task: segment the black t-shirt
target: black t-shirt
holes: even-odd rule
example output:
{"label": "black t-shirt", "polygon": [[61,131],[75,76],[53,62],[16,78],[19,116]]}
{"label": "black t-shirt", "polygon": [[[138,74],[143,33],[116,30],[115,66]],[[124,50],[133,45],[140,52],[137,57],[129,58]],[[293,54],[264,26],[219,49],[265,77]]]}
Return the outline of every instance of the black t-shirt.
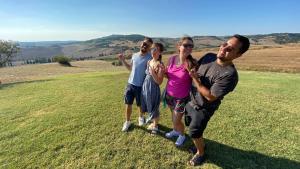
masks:
{"label": "black t-shirt", "polygon": [[236,69],[234,65],[220,66],[222,65],[217,64],[216,60],[217,58],[216,54],[208,53],[198,61],[199,67],[197,73],[200,80],[203,85],[208,88],[213,96],[218,98],[214,101],[209,103],[197,90],[193,85],[191,92],[191,99],[190,104],[194,106],[202,107],[206,109],[210,112],[213,112],[218,109],[219,105],[221,104],[221,100],[223,99],[225,95],[234,90],[238,82],[238,74]]}

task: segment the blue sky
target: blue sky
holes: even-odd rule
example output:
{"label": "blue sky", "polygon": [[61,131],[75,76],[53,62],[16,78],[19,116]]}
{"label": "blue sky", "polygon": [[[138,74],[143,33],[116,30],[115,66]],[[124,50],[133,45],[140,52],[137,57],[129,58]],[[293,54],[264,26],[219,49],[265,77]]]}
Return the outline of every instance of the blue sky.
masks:
{"label": "blue sky", "polygon": [[229,35],[237,33],[246,35],[289,32],[296,33],[300,33],[300,0],[233,0],[229,1],[219,0],[120,0],[14,0],[0,0],[0,39],[10,40],[25,41],[64,40],[85,40],[107,36],[113,34],[141,34],[153,37],[179,37],[183,35]]}

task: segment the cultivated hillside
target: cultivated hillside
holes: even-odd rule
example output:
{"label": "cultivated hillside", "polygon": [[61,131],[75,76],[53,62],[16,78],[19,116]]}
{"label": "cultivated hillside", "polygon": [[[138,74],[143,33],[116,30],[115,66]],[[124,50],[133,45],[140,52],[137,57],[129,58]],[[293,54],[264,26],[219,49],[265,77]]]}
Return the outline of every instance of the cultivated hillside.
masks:
{"label": "cultivated hillside", "polygon": [[[107,56],[116,54],[122,52],[128,53],[132,53],[138,51],[140,42],[144,39],[144,35],[133,34],[131,35],[112,35],[100,38],[90,40],[86,41],[74,41],[52,42],[21,42],[21,50],[15,60],[23,60],[43,58],[50,58],[56,55],[65,55],[74,58],[99,57]],[[286,44],[291,43],[300,43],[300,33],[273,33],[275,34],[259,35],[252,35],[246,36],[250,38],[252,44],[256,45],[260,45],[269,46]],[[194,36],[195,50],[206,48],[213,48],[219,46],[223,42],[229,38],[229,36]],[[154,41],[161,42],[165,45],[168,52],[172,52],[175,50],[175,46],[179,39],[180,38],[173,38],[153,37]]]}

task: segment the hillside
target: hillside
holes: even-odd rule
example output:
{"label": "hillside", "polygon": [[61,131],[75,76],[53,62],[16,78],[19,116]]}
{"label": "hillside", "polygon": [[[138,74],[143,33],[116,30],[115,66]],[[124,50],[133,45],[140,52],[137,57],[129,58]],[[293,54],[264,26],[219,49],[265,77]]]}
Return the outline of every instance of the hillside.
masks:
{"label": "hillside", "polygon": [[[60,55],[62,54],[73,58],[98,57],[106,56],[111,55],[122,52],[129,53],[135,52],[139,50],[139,42],[143,40],[144,35],[132,34],[134,35],[112,35],[100,38],[88,40],[89,41],[79,41],[45,42],[21,42],[21,50],[15,60],[24,60],[42,58],[50,58],[56,55]],[[275,34],[257,35],[252,35],[246,36],[250,38],[252,44],[256,45],[260,45],[269,46],[287,44],[292,43],[296,43],[300,42],[300,33],[273,33]],[[195,50],[206,48],[211,48],[219,46],[223,42],[228,39],[229,36],[194,36]],[[153,37],[155,42],[161,42],[165,45],[168,52],[171,52],[175,50],[175,46],[179,39],[177,38]]]}
{"label": "hillside", "polygon": [[[269,47],[265,46],[257,45],[259,46],[254,45],[245,53],[243,57],[236,59],[234,62],[238,70],[245,70],[266,71],[279,72],[300,73],[300,44],[295,45],[289,44],[291,45],[281,45]],[[71,62],[72,67],[67,67],[61,66],[57,63],[41,64],[29,65],[25,65],[13,67],[5,67],[0,69],[0,80],[4,83],[12,83],[16,82],[32,80],[36,80],[36,77],[54,77],[58,75],[91,72],[95,72],[108,69],[114,71],[122,70],[126,70],[124,66],[113,66],[109,61],[93,60],[87,60],[83,61],[75,61]],[[202,57],[205,53],[210,52],[217,52],[218,48],[206,48],[192,53],[193,57],[198,58]],[[162,58],[164,63],[166,63],[168,59],[172,54],[164,54]]]}

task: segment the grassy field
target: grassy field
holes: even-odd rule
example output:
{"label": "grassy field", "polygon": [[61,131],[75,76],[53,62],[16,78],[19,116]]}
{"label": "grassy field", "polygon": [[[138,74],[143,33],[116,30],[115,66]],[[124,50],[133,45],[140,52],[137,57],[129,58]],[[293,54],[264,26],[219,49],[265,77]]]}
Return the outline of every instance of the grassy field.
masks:
{"label": "grassy field", "polygon": [[[189,138],[184,147],[179,149],[174,146],[175,140],[169,140],[160,135],[153,136],[146,131],[146,127],[133,126],[129,133],[122,133],[121,129],[124,118],[123,92],[128,78],[128,71],[123,67],[115,67],[104,61],[80,61],[72,63],[73,67],[65,67],[55,64],[28,65],[16,67],[0,68],[0,79],[2,83],[0,90],[0,168],[186,168],[186,162],[193,156],[186,149],[193,144]],[[300,113],[300,85],[300,46],[295,44],[283,46],[253,46],[243,57],[236,60],[236,65],[240,70],[240,81],[236,90],[225,98],[220,108],[212,118],[205,133],[205,137],[207,145],[207,159],[201,168],[300,168]],[[170,112],[162,107],[160,128],[164,131],[171,130]],[[197,59],[207,52],[216,52],[217,49],[206,49],[192,53]],[[137,111],[135,107],[132,119],[137,124]],[[257,72],[244,70],[273,71],[291,73]],[[162,57],[166,61],[169,55]]]}
{"label": "grassy field", "polygon": [[[193,156],[186,149],[192,145],[190,138],[180,150],[174,146],[175,140],[169,140],[160,135],[151,135],[146,131],[146,127],[133,126],[127,134],[120,131],[124,120],[123,113],[123,93],[129,73],[122,68],[104,70],[100,68],[97,72],[80,73],[74,72],[77,67],[67,68],[63,67],[58,70],[68,69],[68,75],[61,75],[60,71],[49,75],[38,71],[41,76],[30,75],[18,80],[11,78],[5,79],[9,82],[0,86],[0,168],[186,168],[186,162]],[[300,78],[299,74],[276,73],[245,71],[240,71],[240,81],[236,90],[225,98],[220,108],[212,118],[205,133],[207,148],[207,159],[201,168],[274,168],[295,169],[300,167],[300,113]],[[161,123],[160,128],[165,131],[169,131],[171,127],[170,112],[165,108],[161,107]],[[21,78],[26,70],[20,71],[20,75],[6,68],[1,70]],[[136,107],[131,120],[137,125],[137,118]],[[78,66],[80,70],[85,66]],[[5,75],[1,74],[2,80]]]}

